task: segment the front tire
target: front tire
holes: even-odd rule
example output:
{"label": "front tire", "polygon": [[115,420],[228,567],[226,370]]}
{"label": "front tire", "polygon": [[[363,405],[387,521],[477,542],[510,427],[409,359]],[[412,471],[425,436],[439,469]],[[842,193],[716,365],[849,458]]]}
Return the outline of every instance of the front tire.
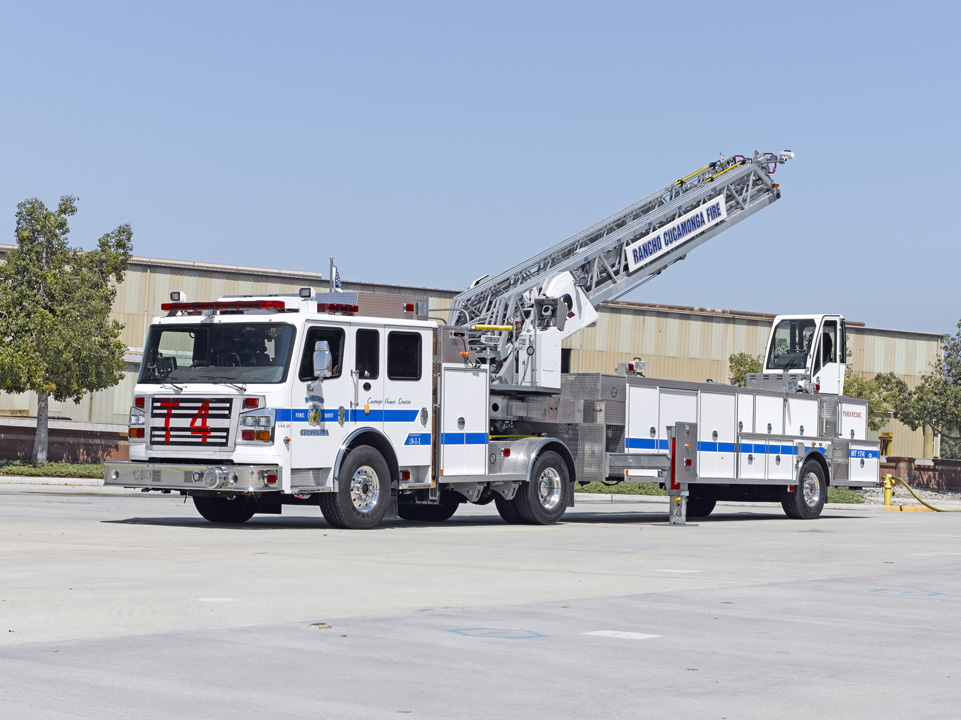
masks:
{"label": "front tire", "polygon": [[333,493],[323,493],[319,495],[319,505],[325,520],[336,529],[371,529],[378,525],[386,513],[391,491],[389,466],[381,454],[373,447],[362,445],[350,450],[338,474],[338,490]]}
{"label": "front tire", "polygon": [[530,481],[523,483],[518,490],[514,500],[514,505],[522,521],[527,524],[540,525],[554,524],[559,521],[566,511],[571,490],[571,484],[568,468],[562,457],[555,452],[549,451],[539,456],[534,465]]}
{"label": "front tire", "polygon": [[192,499],[196,508],[202,517],[210,522],[222,524],[242,524],[249,520],[255,513],[257,509],[257,502],[253,497],[240,495],[231,497],[207,496],[201,496],[193,495]]}
{"label": "front tire", "polygon": [[827,498],[827,488],[823,470],[820,464],[814,460],[808,460],[801,469],[800,482],[795,488],[794,492],[788,492],[786,487],[781,489],[781,505],[788,517],[794,519],[816,519],[821,513]]}

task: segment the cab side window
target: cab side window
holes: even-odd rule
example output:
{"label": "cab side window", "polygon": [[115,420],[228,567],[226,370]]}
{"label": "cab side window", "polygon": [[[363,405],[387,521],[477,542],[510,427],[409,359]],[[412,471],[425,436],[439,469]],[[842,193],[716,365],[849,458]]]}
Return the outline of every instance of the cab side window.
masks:
{"label": "cab side window", "polygon": [[379,341],[380,335],[379,331],[370,329],[357,329],[356,336],[355,369],[359,378],[379,378]]}
{"label": "cab side window", "polygon": [[822,367],[832,363],[837,362],[838,344],[837,340],[838,336],[836,321],[825,321],[821,335],[819,348],[813,362],[813,372],[816,373],[820,371]]}
{"label": "cab side window", "polygon": [[420,333],[400,332],[390,332],[388,336],[387,351],[387,375],[390,380],[417,380],[421,378],[422,339]]}
{"label": "cab side window", "polygon": [[343,353],[345,338],[344,330],[340,328],[315,326],[308,327],[299,373],[299,380],[308,381],[314,380],[313,373],[313,353],[316,341],[327,341],[332,355],[332,378],[341,377]]}
{"label": "cab side window", "polygon": [[822,335],[822,356],[824,365],[838,361],[837,352],[839,346],[837,341],[838,335],[836,321],[829,321],[825,323]]}

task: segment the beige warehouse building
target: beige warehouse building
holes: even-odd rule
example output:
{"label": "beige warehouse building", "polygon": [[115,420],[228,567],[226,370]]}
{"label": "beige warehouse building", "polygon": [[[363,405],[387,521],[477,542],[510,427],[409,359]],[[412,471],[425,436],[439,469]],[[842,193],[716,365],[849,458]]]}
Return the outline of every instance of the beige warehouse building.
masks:
{"label": "beige warehouse building", "polygon": [[[190,300],[211,300],[226,295],[296,293],[300,287],[328,288],[328,277],[315,273],[134,257],[117,296],[113,316],[124,325],[123,339],[129,348],[125,377],[119,386],[88,395],[79,404],[50,402],[51,425],[51,439],[60,438],[59,449],[72,445],[71,456],[94,459],[109,447],[115,456],[124,456],[128,413],[147,328],[173,290],[183,291]],[[616,301],[602,304],[598,324],[565,341],[565,368],[572,372],[613,372],[618,362],[640,357],[646,362],[646,376],[693,381],[728,382],[728,357],[735,352],[763,354],[773,314],[665,306]],[[871,328],[848,319],[853,370],[869,378],[880,372],[895,372],[912,388],[942,351],[942,337],[938,334]],[[0,457],[10,458],[32,446],[36,397],[31,394],[18,395],[0,394]],[[443,310],[459,291],[382,285],[344,281],[346,289],[427,295],[432,309]],[[884,430],[894,434],[893,454],[923,457],[923,435],[890,419]],[[13,247],[0,245],[0,257]],[[51,457],[57,459],[57,448],[52,448]]]}

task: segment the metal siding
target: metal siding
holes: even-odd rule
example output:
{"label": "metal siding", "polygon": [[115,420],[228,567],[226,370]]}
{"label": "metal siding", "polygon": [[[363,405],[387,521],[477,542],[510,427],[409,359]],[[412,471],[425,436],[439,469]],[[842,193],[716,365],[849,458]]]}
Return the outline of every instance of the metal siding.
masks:
{"label": "metal siding", "polygon": [[[618,363],[640,355],[647,363],[646,376],[689,381],[728,381],[728,357],[735,352],[763,355],[771,318],[746,316],[726,312],[675,309],[617,303],[600,307],[598,323],[564,342],[565,348],[572,348],[571,369],[575,372],[612,373]],[[223,295],[296,293],[299,288],[309,285],[320,291],[328,288],[328,280],[319,274],[137,258],[131,264],[125,281],[119,289],[112,317],[125,325],[121,339],[131,348],[143,348],[146,328],[172,290],[184,291],[191,300],[215,299]],[[940,340],[937,335],[855,327],[848,327],[852,369],[868,378],[879,372],[895,372],[913,388],[940,353]],[[59,404],[56,413],[93,423],[125,425],[137,368],[130,364],[120,385],[78,403]],[[885,428],[895,433],[895,453],[920,457],[923,446],[923,435],[891,419]],[[0,393],[0,413],[36,413],[36,397],[32,394],[13,396]],[[448,308],[454,291],[416,289],[429,296],[431,308]],[[357,283],[354,287],[397,292],[397,287]]]}

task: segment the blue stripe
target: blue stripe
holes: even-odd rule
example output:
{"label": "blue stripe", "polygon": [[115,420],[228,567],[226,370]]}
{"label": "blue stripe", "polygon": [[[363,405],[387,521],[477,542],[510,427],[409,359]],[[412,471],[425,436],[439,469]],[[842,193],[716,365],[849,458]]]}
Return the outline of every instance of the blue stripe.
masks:
{"label": "blue stripe", "polygon": [[715,442],[701,441],[698,444],[698,450],[702,452],[711,452],[734,453],[736,450],[736,443]]}
{"label": "blue stripe", "polygon": [[[366,414],[363,409],[346,410],[346,422],[377,422],[400,423],[417,421],[419,410],[378,410],[372,409]],[[276,409],[276,422],[308,422],[308,409]],[[324,421],[336,422],[338,418],[338,409],[324,409],[321,414]]]}
{"label": "blue stripe", "polygon": [[873,450],[849,449],[849,458],[878,459],[880,456],[879,451]]}
{"label": "blue stripe", "polygon": [[669,450],[669,441],[664,439],[642,438],[629,438],[626,439],[626,449],[665,450]]}
{"label": "blue stripe", "polygon": [[785,445],[775,444],[767,445],[763,443],[740,443],[740,453],[751,453],[759,455],[796,455],[795,445]]}
{"label": "blue stripe", "polygon": [[488,441],[488,437],[487,433],[443,433],[441,438],[442,444],[449,445],[486,445]]}
{"label": "blue stripe", "polygon": [[822,455],[826,455],[826,451],[825,448],[821,447],[810,446],[810,447],[805,448],[809,451],[813,450],[816,451],[820,452]]}

